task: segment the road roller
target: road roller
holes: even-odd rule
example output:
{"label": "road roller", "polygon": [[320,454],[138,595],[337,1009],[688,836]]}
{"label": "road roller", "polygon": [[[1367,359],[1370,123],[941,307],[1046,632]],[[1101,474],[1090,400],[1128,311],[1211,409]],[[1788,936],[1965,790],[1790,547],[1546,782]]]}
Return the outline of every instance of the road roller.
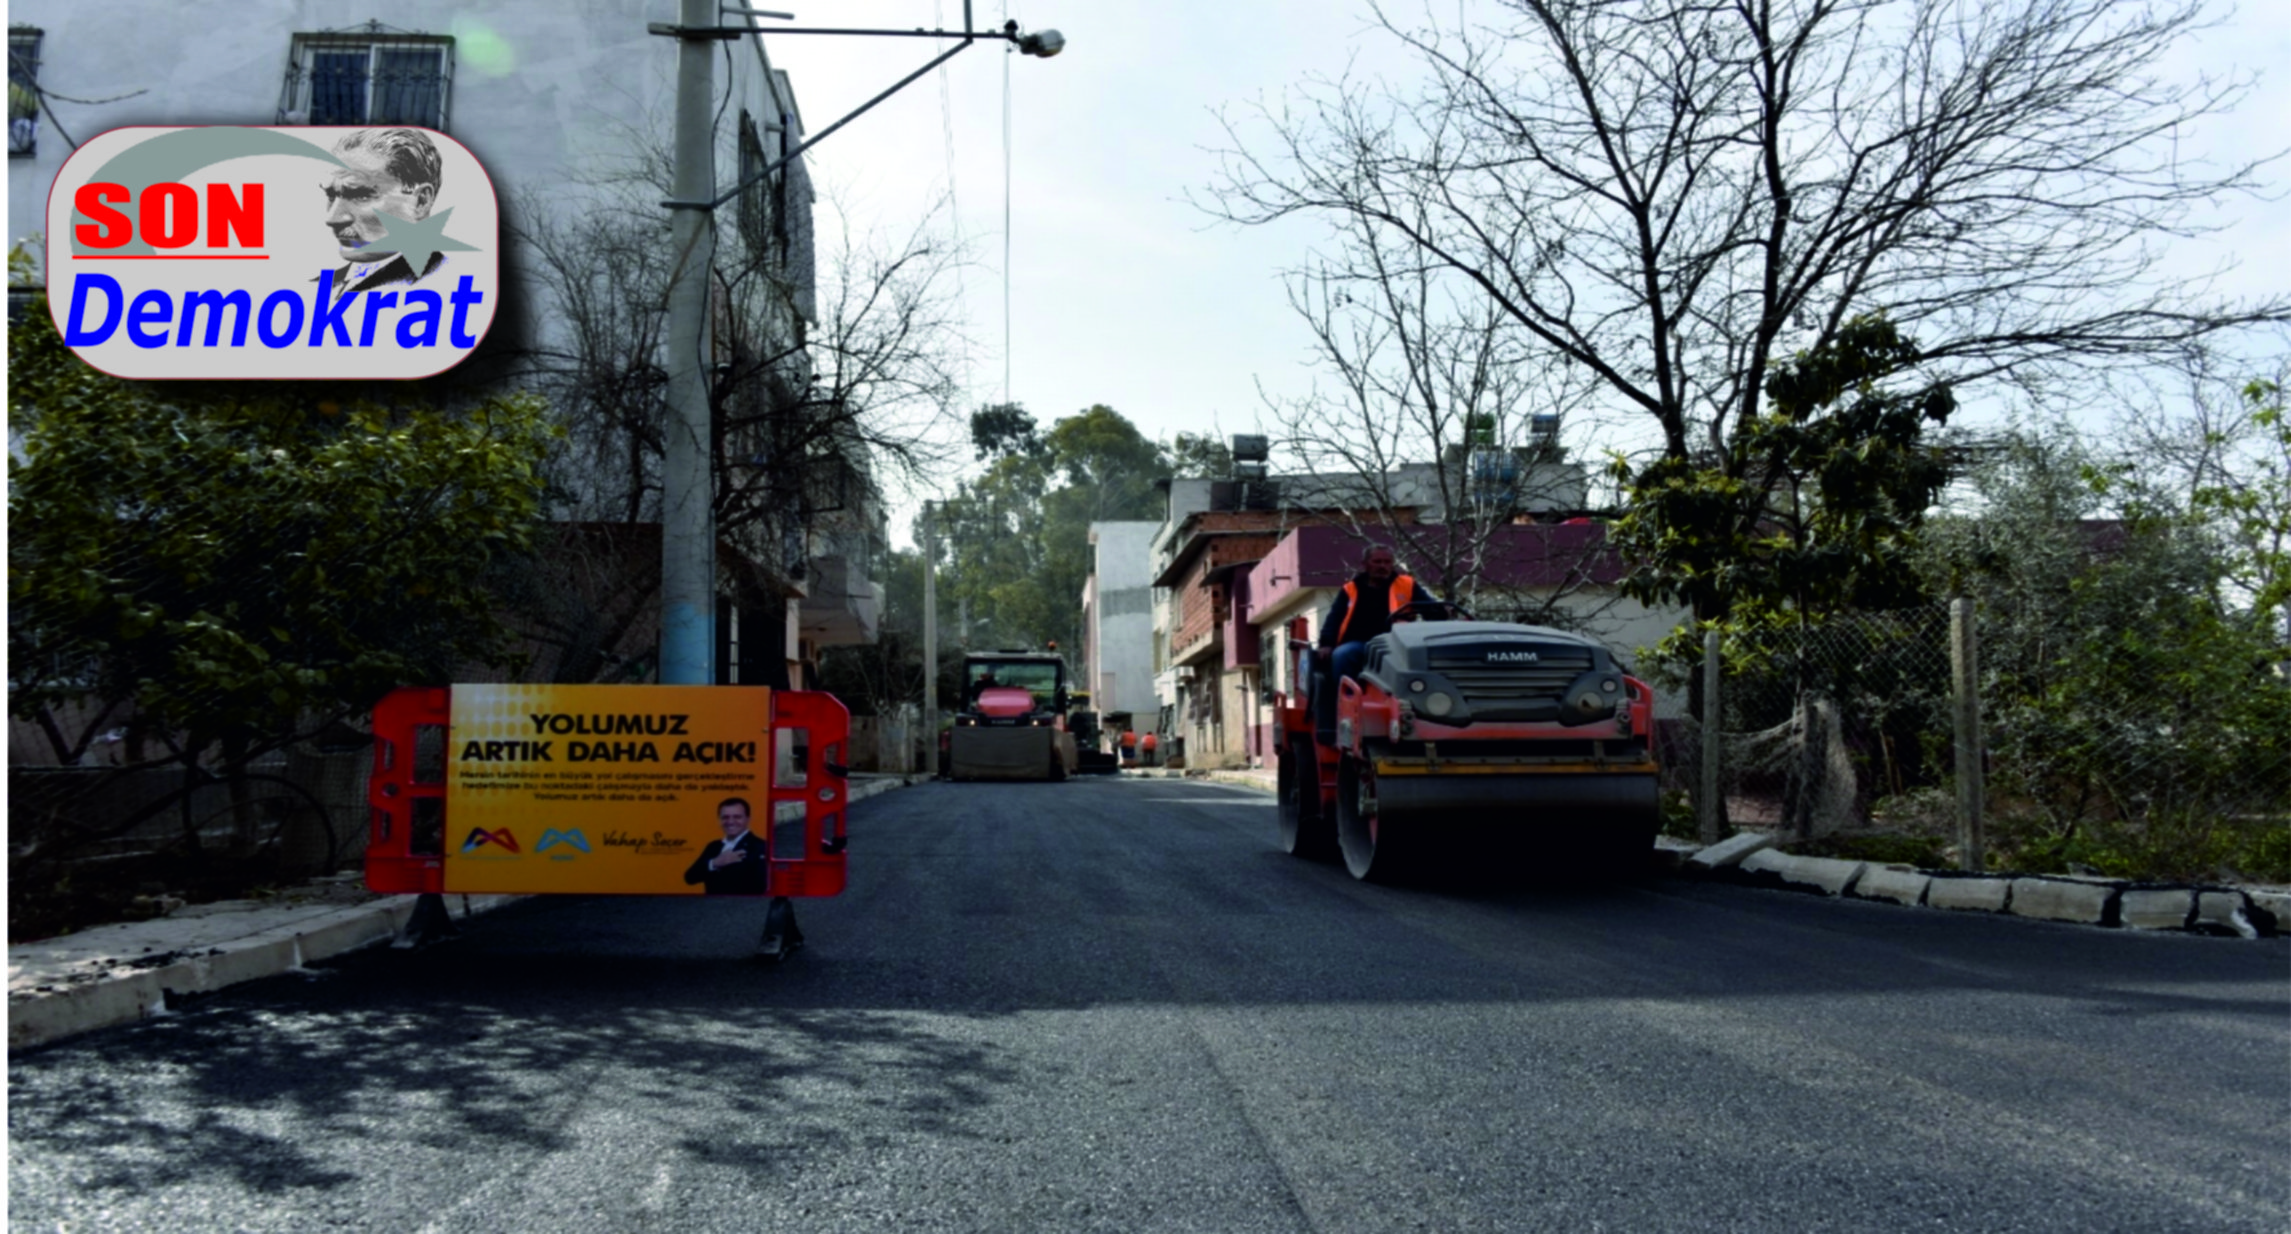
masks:
{"label": "road roller", "polygon": [[949,736],[948,773],[952,780],[1063,780],[1076,767],[1076,742],[1065,726],[1069,702],[1064,663],[1057,653],[1011,650],[965,656],[963,701]]}
{"label": "road roller", "polygon": [[[1659,823],[1659,769],[1654,752],[1653,690],[1620,670],[1606,646],[1578,634],[1536,625],[1458,620],[1410,620],[1400,613],[1391,631],[1370,640],[1358,675],[1338,678],[1329,670],[1327,651],[1308,648],[1302,618],[1290,625],[1298,688],[1277,702],[1280,829],[1284,849],[1306,859],[1338,857],[1359,880],[1387,881],[1430,858],[1461,851],[1479,854],[1515,852],[1529,845],[1586,854],[1611,869],[1628,871],[1647,862]],[[1336,691],[1334,731],[1317,730],[1313,702],[1318,690]]]}

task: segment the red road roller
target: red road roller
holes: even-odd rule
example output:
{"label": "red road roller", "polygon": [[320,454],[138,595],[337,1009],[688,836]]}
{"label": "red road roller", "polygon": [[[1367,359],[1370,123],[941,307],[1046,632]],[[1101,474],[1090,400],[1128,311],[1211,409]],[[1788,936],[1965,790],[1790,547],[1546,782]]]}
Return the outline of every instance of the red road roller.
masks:
{"label": "red road roller", "polygon": [[[1297,690],[1277,705],[1280,839],[1287,852],[1311,859],[1339,855],[1355,878],[1386,882],[1422,859],[1453,851],[1514,852],[1530,844],[1591,856],[1610,868],[1628,870],[1646,863],[1659,823],[1659,767],[1653,751],[1653,692],[1620,670],[1603,644],[1580,635],[1542,626],[1476,621],[1407,621],[1403,612],[1391,631],[1369,641],[1359,674],[1338,679],[1329,671],[1327,653],[1297,647]],[[1313,702],[1322,689],[1336,692],[1334,731],[1316,730]],[[1290,629],[1292,644],[1306,641],[1301,618]]]}
{"label": "red road roller", "polygon": [[965,656],[965,698],[949,737],[949,776],[955,780],[1063,780],[1077,765],[1076,743],[1065,722],[1070,703],[1063,662],[1054,649],[1048,652],[1006,651]]}

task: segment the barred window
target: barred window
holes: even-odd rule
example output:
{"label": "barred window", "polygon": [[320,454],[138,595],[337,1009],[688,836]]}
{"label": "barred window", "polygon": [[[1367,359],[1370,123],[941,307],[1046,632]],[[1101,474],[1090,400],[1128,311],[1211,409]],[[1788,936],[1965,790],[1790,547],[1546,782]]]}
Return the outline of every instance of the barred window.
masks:
{"label": "barred window", "polygon": [[295,35],[278,116],[278,123],[339,126],[360,125],[405,125],[448,130],[454,45],[451,36],[417,34],[370,22],[358,28]]}
{"label": "barred window", "polygon": [[40,107],[37,89],[38,70],[43,32],[36,28],[15,25],[10,28],[9,77],[9,157],[30,157],[36,153],[36,137]]}
{"label": "barred window", "polygon": [[748,183],[768,162],[754,119],[744,110],[741,115],[738,137],[738,182],[743,185],[738,203],[738,226],[747,250],[747,260],[752,263],[762,260],[766,250],[767,229],[766,183]]}

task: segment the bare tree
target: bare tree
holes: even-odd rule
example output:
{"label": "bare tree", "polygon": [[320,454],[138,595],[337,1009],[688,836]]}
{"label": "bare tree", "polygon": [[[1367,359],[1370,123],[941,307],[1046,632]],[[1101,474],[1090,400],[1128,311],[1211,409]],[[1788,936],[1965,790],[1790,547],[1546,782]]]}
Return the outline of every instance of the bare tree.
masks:
{"label": "bare tree", "polygon": [[1232,143],[1208,209],[1245,225],[1304,215],[1334,220],[1339,240],[1315,280],[1359,300],[1434,270],[1461,282],[1604,405],[1652,418],[1664,459],[1700,459],[1739,477],[1730,444],[1762,410],[1762,382],[1775,361],[1831,345],[1857,316],[1883,311],[1919,348],[1910,382],[1963,383],[1999,375],[2074,374],[2128,361],[2185,361],[2228,330],[2291,318],[2291,299],[2223,303],[2166,263],[2163,241],[2199,232],[2195,209],[2257,188],[2266,156],[2206,167],[2183,158],[2180,141],[2247,93],[2249,81],[2166,81],[2162,61],[2205,17],[2203,0],[1644,0],[1497,0],[1410,24],[1377,7],[1378,23],[1424,71],[1419,82],[1397,86],[1349,77],[1311,82],[1285,105],[1226,120]]}
{"label": "bare tree", "polygon": [[1366,538],[1392,544],[1407,567],[1434,573],[1444,591],[1480,612],[1544,624],[1577,625],[1611,605],[1613,572],[1599,537],[1530,532],[1524,525],[1586,513],[1589,477],[1560,444],[1559,427],[1566,412],[1590,410],[1587,384],[1472,287],[1356,215],[1340,220],[1352,267],[1307,266],[1289,276],[1289,303],[1311,332],[1314,353],[1328,379],[1301,397],[1266,398],[1285,451],[1302,465],[1304,476],[1284,482],[1283,505],[1311,508]]}
{"label": "bare tree", "polygon": [[2176,523],[2208,570],[2205,589],[2211,609],[2291,645],[2291,423],[2284,415],[2284,391],[2291,388],[2291,359],[2279,354],[2267,361],[2227,360],[2187,375],[2183,389],[2134,388],[2124,393],[2109,435],[2115,457],[2095,469],[2119,515]]}
{"label": "bare tree", "polygon": [[[798,165],[720,216],[711,297],[711,407],[717,534],[764,566],[765,575],[727,580],[730,590],[760,606],[777,602],[788,581],[803,578],[811,533],[828,524],[858,524],[880,503],[883,487],[929,474],[953,456],[958,418],[952,414],[965,339],[951,277],[962,256],[936,234],[937,209],[897,236],[839,230],[844,239],[815,277],[808,181]],[[662,236],[657,201],[666,194],[666,160],[655,153],[595,176],[580,210],[518,220],[543,309],[536,363],[541,381],[565,417],[566,436],[554,476],[564,515],[592,532],[562,537],[554,557],[530,562],[531,576],[514,580],[532,637],[558,652],[546,675],[584,681],[642,669],[642,650],[627,645],[654,601],[658,577],[622,577],[632,542],[603,530],[658,520],[667,374],[662,353],[672,252]]]}

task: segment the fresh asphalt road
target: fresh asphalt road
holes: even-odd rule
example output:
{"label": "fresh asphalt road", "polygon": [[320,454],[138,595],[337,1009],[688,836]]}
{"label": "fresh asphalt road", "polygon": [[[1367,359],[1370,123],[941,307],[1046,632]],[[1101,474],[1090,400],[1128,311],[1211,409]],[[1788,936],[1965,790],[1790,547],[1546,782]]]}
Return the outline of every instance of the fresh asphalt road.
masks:
{"label": "fresh asphalt road", "polygon": [[1053,785],[923,785],[855,808],[851,890],[802,909],[811,947],[777,968],[744,958],[761,924],[758,903],[595,899],[530,900],[472,922],[463,938],[418,952],[379,951],[228,992],[164,1017],[10,1059],[11,1229],[756,1230],[2268,1230],[2291,1228],[2291,943],[2134,934],[1693,883],[1574,887],[1487,880],[1389,890],[1278,853],[1268,797],[1189,781],[1085,780]]}

